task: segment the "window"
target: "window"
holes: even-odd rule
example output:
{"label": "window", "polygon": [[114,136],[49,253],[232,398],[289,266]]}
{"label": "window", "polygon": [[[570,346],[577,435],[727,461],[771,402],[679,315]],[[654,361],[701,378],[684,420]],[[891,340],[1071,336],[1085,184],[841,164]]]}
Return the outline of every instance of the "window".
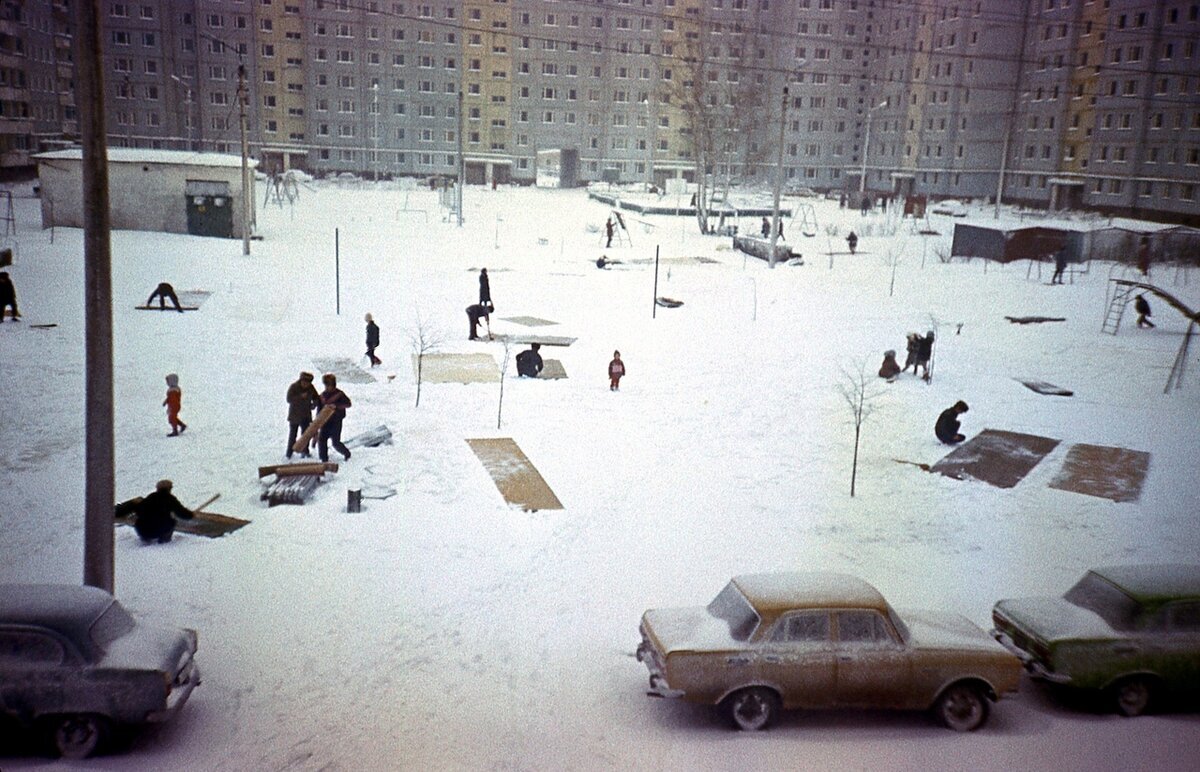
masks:
{"label": "window", "polygon": [[843,611],[837,613],[838,627],[838,640],[842,645],[885,644],[894,642],[887,624],[879,613],[872,611]]}

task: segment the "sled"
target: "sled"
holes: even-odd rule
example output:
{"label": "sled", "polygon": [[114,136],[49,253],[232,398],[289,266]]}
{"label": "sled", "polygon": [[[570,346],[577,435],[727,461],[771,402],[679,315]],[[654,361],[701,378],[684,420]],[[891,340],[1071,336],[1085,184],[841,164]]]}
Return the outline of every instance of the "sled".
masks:
{"label": "sled", "polygon": [[296,441],[293,446],[293,452],[302,453],[307,451],[310,442],[315,438],[322,427],[335,413],[336,409],[330,405],[322,408],[315,418]]}
{"label": "sled", "polygon": [[666,297],[659,296],[655,301],[656,305],[668,308],[676,308],[683,305],[683,301],[678,300]]}
{"label": "sled", "polygon": [[[217,499],[221,494],[216,494],[193,510],[193,519],[176,519],[176,532],[213,538],[217,538],[241,528],[250,523],[250,521],[221,514],[201,511],[207,506]],[[115,525],[134,525],[133,511],[144,497],[136,497],[115,505]]]}
{"label": "sled", "polygon": [[40,323],[38,324],[32,324],[28,325],[29,328],[36,329],[46,329],[55,328],[59,325],[56,323]]}
{"label": "sled", "polygon": [[134,308],[140,310],[163,311],[193,311],[198,310],[198,306],[186,306],[182,305],[177,309],[172,305],[164,307],[143,305],[139,305]]}
{"label": "sled", "polygon": [[1040,394],[1055,396],[1073,396],[1074,392],[1044,381],[1016,379],[1028,388]]}

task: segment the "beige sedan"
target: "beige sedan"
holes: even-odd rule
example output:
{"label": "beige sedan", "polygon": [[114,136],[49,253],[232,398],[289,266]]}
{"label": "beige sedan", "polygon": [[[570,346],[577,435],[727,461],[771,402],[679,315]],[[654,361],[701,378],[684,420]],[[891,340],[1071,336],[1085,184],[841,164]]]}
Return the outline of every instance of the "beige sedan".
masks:
{"label": "beige sedan", "polygon": [[1022,663],[977,626],[959,615],[929,611],[896,612],[872,585],[846,574],[782,572],[736,576],[707,607],[652,609],[643,614],[637,657],[650,669],[650,695],[720,706],[736,727],[749,731],[767,727],[782,708],[885,708],[930,710],[945,726],[962,732],[977,729],[987,720],[990,702],[1017,690]]}

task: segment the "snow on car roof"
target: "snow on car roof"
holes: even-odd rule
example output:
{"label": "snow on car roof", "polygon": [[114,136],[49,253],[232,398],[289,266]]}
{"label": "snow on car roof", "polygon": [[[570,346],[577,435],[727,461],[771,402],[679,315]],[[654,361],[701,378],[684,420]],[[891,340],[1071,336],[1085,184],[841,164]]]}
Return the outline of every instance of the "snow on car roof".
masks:
{"label": "snow on car roof", "polygon": [[758,611],[779,613],[788,609],[807,606],[824,607],[865,607],[883,609],[888,605],[878,590],[868,583],[852,575],[832,572],[773,572],[735,576],[733,582]]}
{"label": "snow on car roof", "polygon": [[64,631],[86,631],[91,624],[113,601],[113,597],[103,590],[93,587],[62,584],[2,584],[0,588],[0,624],[37,624]]}
{"label": "snow on car roof", "polygon": [[1123,590],[1127,594],[1144,604],[1187,598],[1200,598],[1200,564],[1146,564],[1136,565],[1111,566],[1092,569],[1092,573],[1102,577]]}

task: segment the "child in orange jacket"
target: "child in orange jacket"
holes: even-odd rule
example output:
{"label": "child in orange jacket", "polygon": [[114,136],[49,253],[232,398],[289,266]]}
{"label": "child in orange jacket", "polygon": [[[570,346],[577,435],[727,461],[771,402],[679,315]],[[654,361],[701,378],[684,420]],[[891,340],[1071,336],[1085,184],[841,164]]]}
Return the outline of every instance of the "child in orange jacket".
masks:
{"label": "child in orange jacket", "polygon": [[165,379],[168,386],[166,397],[163,403],[167,408],[167,418],[172,430],[167,436],[176,436],[182,433],[188,426],[179,419],[182,394],[181,389],[178,384],[178,375],[173,373],[167,375]]}

